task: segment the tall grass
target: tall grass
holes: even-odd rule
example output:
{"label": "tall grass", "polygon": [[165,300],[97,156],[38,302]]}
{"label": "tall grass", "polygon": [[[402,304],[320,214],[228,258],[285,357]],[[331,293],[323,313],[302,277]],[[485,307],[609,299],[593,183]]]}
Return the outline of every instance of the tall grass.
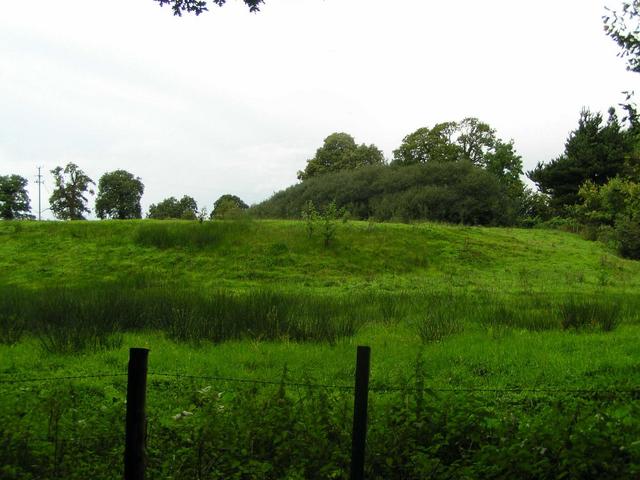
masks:
{"label": "tall grass", "polygon": [[584,298],[572,296],[559,303],[558,308],[562,326],[565,330],[572,329],[598,328],[604,331],[612,331],[620,323],[622,310],[620,303],[614,299],[602,299]]}
{"label": "tall grass", "polygon": [[236,221],[209,221],[205,222],[169,221],[162,221],[140,224],[134,234],[134,240],[138,245],[165,249],[178,247],[196,249],[200,249],[219,245],[226,240],[237,238],[247,234],[253,225],[249,219]]}
{"label": "tall grass", "polygon": [[426,307],[426,311],[421,318],[418,324],[418,333],[423,342],[427,343],[440,341],[449,336],[460,333],[464,330],[464,325],[463,320],[465,307],[470,305],[461,299],[454,299],[451,295],[437,297],[432,296],[428,299],[428,303]]}
{"label": "tall grass", "polygon": [[[68,289],[53,288],[27,294],[12,288],[3,288],[0,303],[1,334],[3,343],[13,343],[26,331],[38,338],[46,351],[64,353],[117,347],[121,341],[121,332],[149,329],[165,331],[170,337],[180,341],[199,342],[218,342],[240,339],[311,341],[333,343],[340,338],[353,335],[365,321],[366,297],[335,297],[259,289],[241,293],[225,291],[195,292],[165,286],[130,289],[125,285],[108,284],[97,287]],[[20,327],[19,332],[14,332],[13,324]]]}
{"label": "tall grass", "polygon": [[483,329],[492,333],[515,329],[534,331],[560,329],[581,331],[586,329],[613,330],[624,319],[637,319],[638,300],[607,297],[545,296],[534,294],[513,296],[461,293],[392,294],[388,292],[325,295],[300,291],[283,291],[260,288],[241,292],[225,290],[197,291],[156,284],[143,277],[134,277],[128,282],[101,284],[74,289],[52,288],[31,292],[9,287],[0,287],[0,343],[15,343],[26,333],[36,336],[45,350],[62,353],[111,348],[120,345],[122,331],[161,330],[175,340],[195,343],[250,339],[273,341],[281,340],[334,343],[341,338],[352,336],[366,323],[378,322],[392,324],[403,321],[415,325],[416,332],[425,343],[441,341],[470,327]]}

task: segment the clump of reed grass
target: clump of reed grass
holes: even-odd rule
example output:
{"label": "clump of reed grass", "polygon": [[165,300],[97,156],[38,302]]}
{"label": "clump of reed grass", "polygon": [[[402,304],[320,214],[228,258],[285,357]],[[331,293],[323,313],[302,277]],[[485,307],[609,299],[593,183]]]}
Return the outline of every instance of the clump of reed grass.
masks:
{"label": "clump of reed grass", "polygon": [[217,221],[199,222],[177,221],[161,221],[141,224],[135,231],[134,240],[138,245],[163,249],[174,248],[183,248],[200,249],[219,245],[226,240],[240,237],[247,234],[251,224],[250,220],[240,220],[238,221]]}
{"label": "clump of reed grass", "polygon": [[52,353],[75,353],[88,350],[93,351],[104,349],[116,348],[122,345],[121,313],[122,299],[115,298],[100,291],[59,289],[47,290],[46,295],[34,295],[29,311],[30,321],[43,349]]}
{"label": "clump of reed grass", "polygon": [[197,301],[174,298],[170,311],[166,310],[162,315],[161,326],[172,338],[185,341],[208,341],[219,342],[228,340],[248,338],[263,340],[280,340],[334,342],[339,338],[353,335],[365,319],[356,313],[358,309],[353,299],[345,298],[340,299],[266,290],[255,290],[243,293],[234,293],[219,291],[200,297]]}
{"label": "clump of reed grass", "polygon": [[13,287],[4,287],[0,295],[0,343],[11,345],[16,343],[20,340],[27,329],[27,322],[24,314],[24,310],[29,301],[25,292]]}
{"label": "clump of reed grass", "polygon": [[459,306],[452,302],[446,301],[446,298],[433,298],[427,307],[427,312],[421,319],[418,324],[418,332],[421,339],[424,343],[438,342],[449,336],[464,332],[464,324]]}
{"label": "clump of reed grass", "polygon": [[576,330],[594,328],[598,328],[604,331],[612,331],[620,324],[622,310],[619,302],[613,299],[597,298],[587,298],[572,296],[558,303],[558,311],[563,329],[567,330],[571,329]]}
{"label": "clump of reed grass", "polygon": [[478,306],[476,317],[482,325],[494,332],[507,328],[534,331],[542,331],[556,329],[560,326],[549,301],[541,303],[539,299],[529,296],[508,298],[487,298]]}

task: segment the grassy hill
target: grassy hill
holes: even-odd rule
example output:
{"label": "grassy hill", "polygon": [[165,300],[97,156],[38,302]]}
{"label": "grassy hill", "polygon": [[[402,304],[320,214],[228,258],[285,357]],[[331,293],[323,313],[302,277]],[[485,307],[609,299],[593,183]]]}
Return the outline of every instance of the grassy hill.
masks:
{"label": "grassy hill", "polygon": [[244,289],[261,286],[333,292],[379,289],[391,292],[424,290],[446,290],[454,288],[510,293],[527,292],[633,293],[640,290],[640,263],[622,259],[598,243],[586,241],[576,235],[553,230],[466,227],[427,223],[411,225],[352,222],[338,224],[335,241],[326,248],[317,231],[310,239],[303,222],[287,221],[220,222],[156,222],[146,221],[0,223],[0,284],[36,288],[55,285],[80,286],[102,281],[124,281],[145,284],[174,283],[193,288],[221,288]]}
{"label": "grassy hill", "polygon": [[[325,247],[319,228],[309,237],[305,222],[283,221],[208,222],[123,222],[0,222],[0,426],[0,475],[4,478],[85,478],[88,470],[97,478],[120,478],[125,381],[121,376],[20,383],[24,379],[126,372],[128,346],[151,348],[149,393],[149,478],[347,478],[351,398],[345,389],[298,387],[302,384],[350,385],[356,344],[372,346],[371,384],[396,388],[371,393],[367,478],[556,478],[636,478],[640,467],[638,400],[640,344],[640,263],[621,259],[601,245],[561,231],[450,226],[430,223],[410,225],[357,222],[338,223],[334,241]],[[276,382],[275,386],[250,383],[256,380]]]}

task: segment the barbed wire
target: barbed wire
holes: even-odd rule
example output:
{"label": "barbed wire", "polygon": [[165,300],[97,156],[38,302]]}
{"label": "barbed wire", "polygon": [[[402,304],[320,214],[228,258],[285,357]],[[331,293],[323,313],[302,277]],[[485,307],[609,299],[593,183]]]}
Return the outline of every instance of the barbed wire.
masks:
{"label": "barbed wire", "polygon": [[[369,391],[375,393],[429,393],[433,392],[444,393],[537,393],[594,395],[609,394],[640,394],[640,386],[625,388],[600,388],[541,386],[487,387],[447,387],[427,386],[417,387],[374,383],[369,385]],[[177,372],[160,372],[150,371],[147,376],[163,377],[177,380],[182,379],[215,381],[222,382],[245,384],[282,386],[287,387],[324,389],[328,390],[355,391],[355,385],[305,382],[294,382],[283,379],[279,380],[256,379],[208,375],[196,375]],[[104,378],[126,377],[128,373],[101,373],[97,374],[61,376],[0,379],[0,384],[44,383],[68,380],[76,380]]]}
{"label": "barbed wire", "polygon": [[99,374],[66,376],[44,377],[34,377],[26,378],[0,379],[0,384],[14,384],[27,383],[40,382],[44,383],[65,380],[72,380],[96,378],[120,377],[129,375],[126,373],[101,373]]}
{"label": "barbed wire", "polygon": [[[629,394],[640,393],[640,387],[634,387],[626,389],[618,388],[575,388],[543,386],[539,387],[435,387],[424,386],[420,388],[407,386],[377,384],[369,385],[369,391],[376,393],[395,392],[416,393],[421,392],[426,393],[433,392],[454,393],[458,392],[469,393],[477,392],[492,393],[564,393],[585,394],[622,393]],[[182,374],[178,372],[174,373],[158,372],[149,372],[149,375],[180,379],[181,378],[220,381],[235,383],[257,384],[311,388],[355,391],[355,385],[350,385],[323,384],[306,382],[292,382],[281,380],[245,379],[230,377]]]}
{"label": "barbed wire", "polygon": [[269,385],[314,388],[318,388],[340,390],[354,390],[354,386],[350,385],[320,384],[301,382],[293,382],[278,380],[248,379],[230,377],[214,376],[202,376],[176,373],[154,372],[149,372],[149,375],[173,378],[178,378],[198,379],[237,383]]}

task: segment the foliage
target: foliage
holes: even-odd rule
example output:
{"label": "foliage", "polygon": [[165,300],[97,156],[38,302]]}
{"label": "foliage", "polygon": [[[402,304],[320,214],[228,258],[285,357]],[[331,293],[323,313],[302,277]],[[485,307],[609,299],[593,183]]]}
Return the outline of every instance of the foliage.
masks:
{"label": "foliage", "polygon": [[373,144],[368,146],[364,144],[358,145],[354,141],[353,137],[346,133],[334,133],[325,138],[322,147],[318,148],[314,157],[308,160],[304,171],[299,171],[297,175],[299,180],[304,180],[328,173],[333,172],[358,168],[368,165],[384,164],[384,157],[381,151]]}
{"label": "foliage", "polygon": [[618,250],[623,257],[640,260],[640,217],[631,218],[627,217],[616,220],[615,231],[618,244]]}
{"label": "foliage", "polygon": [[[182,16],[182,12],[190,13],[194,13],[196,16],[208,10],[207,1],[205,0],[153,0],[159,2],[160,6],[167,4],[170,6],[175,16]],[[264,0],[243,0],[245,4],[249,7],[250,12],[258,12],[262,3],[264,3]],[[222,7],[226,2],[226,0],[211,0],[211,3]]]}
{"label": "foliage", "polygon": [[458,122],[446,122],[437,124],[432,128],[423,127],[408,135],[404,138],[399,148],[394,151],[394,163],[401,165],[432,162],[450,162],[462,160],[466,160],[491,172],[500,178],[509,178],[508,183],[520,182],[519,177],[522,173],[522,164],[521,157],[516,154],[513,142],[504,142],[496,136],[496,130],[478,119],[473,117],[468,117]]}
{"label": "foliage", "polygon": [[485,159],[486,155],[495,150],[498,143],[495,130],[487,124],[473,117],[468,117],[459,122],[456,127],[458,135],[456,139],[462,151],[463,158],[467,159],[476,165],[485,166]]}
{"label": "foliage", "polygon": [[315,230],[316,224],[317,219],[318,221],[318,213],[312,200],[308,200],[303,209],[301,213],[301,217],[305,224],[306,229],[308,238],[312,238]]}
{"label": "foliage", "polygon": [[640,242],[638,234],[640,230],[640,184],[630,180],[619,177],[615,177],[601,187],[589,181],[584,183],[578,192],[582,202],[572,209],[572,215],[580,222],[588,228],[614,227],[618,249],[621,255],[630,258],[640,259]]}
{"label": "foliage", "polygon": [[563,212],[567,206],[574,205],[579,202],[579,189],[588,180],[597,185],[602,185],[617,175],[623,173],[626,164],[625,160],[630,154],[632,147],[629,132],[623,129],[613,109],[610,110],[607,122],[603,124],[603,116],[599,113],[593,113],[585,109],[580,115],[578,128],[571,132],[566,142],[564,154],[546,164],[539,162],[535,168],[527,173],[528,177],[535,182],[541,192],[549,195],[552,207],[558,212]]}
{"label": "foliage", "polygon": [[[408,370],[417,372],[391,392],[373,390],[370,394],[365,472],[367,479],[552,478],[634,480],[640,471],[639,426],[636,419],[640,411],[633,392],[617,392],[614,385],[593,392],[510,392],[506,390],[466,392],[455,383],[440,391],[432,389],[428,377],[408,364]],[[197,478],[223,479],[240,478],[325,480],[349,478],[353,393],[342,389],[316,386],[321,370],[294,380],[304,385],[290,387],[290,373],[285,369],[276,385],[265,386],[194,378],[152,376],[147,389],[147,477],[154,478],[192,479]],[[81,479],[90,474],[96,478],[117,479],[121,471],[126,381],[122,379],[105,379],[101,382],[79,379],[55,384],[41,383],[1,392],[0,473],[8,480],[20,478]]]}
{"label": "foliage", "polygon": [[271,198],[252,208],[252,212],[261,217],[274,218],[299,218],[304,206],[310,201],[321,207],[335,200],[338,210],[345,208],[354,219],[376,218],[382,220],[432,220],[474,224],[510,224],[515,220],[509,216],[511,201],[495,176],[466,161],[460,161],[446,164],[434,162],[405,166],[373,165],[312,178],[275,194]]}
{"label": "foliage", "polygon": [[454,122],[447,122],[437,124],[432,128],[423,127],[404,137],[402,142],[398,149],[394,150],[394,163],[404,165],[419,163],[434,162],[446,162],[459,160],[462,154],[462,149],[453,139],[458,125]]}
{"label": "foliage", "polygon": [[193,220],[197,220],[198,211],[197,202],[190,196],[185,195],[179,200],[172,196],[162,201],[157,204],[153,204],[149,207],[149,211],[147,217],[151,219],[162,220],[172,219]]}
{"label": "foliage", "polygon": [[526,227],[531,227],[542,223],[551,219],[552,213],[549,203],[549,199],[548,195],[535,191],[529,188],[525,188],[522,192],[520,199],[520,203],[518,215],[517,214],[519,225]]}
{"label": "foliage", "polygon": [[211,219],[232,219],[237,218],[250,207],[241,199],[237,195],[225,194],[220,197],[215,201],[213,209],[210,216]]}
{"label": "foliage", "polygon": [[623,1],[619,10],[614,10],[607,8],[609,13],[603,17],[606,34],[610,37],[617,43],[621,50],[619,55],[627,60],[627,69],[634,72],[640,72],[640,0]]}
{"label": "foliage", "polygon": [[144,189],[141,179],[124,170],[116,170],[116,171],[105,173],[100,179],[98,185],[98,193],[96,199],[96,214],[100,219],[111,218],[123,220],[141,218],[141,209],[140,202]]}
{"label": "foliage", "polygon": [[90,209],[86,206],[87,200],[84,194],[88,191],[92,196],[94,191],[88,187],[95,182],[73,163],[69,163],[63,168],[59,166],[50,171],[54,175],[55,188],[49,200],[51,206],[51,210],[57,218],[64,220],[84,220],[84,213],[89,213]]}
{"label": "foliage", "polygon": [[15,175],[0,176],[0,217],[4,220],[12,220],[17,219],[34,218],[29,213],[31,210],[29,198],[27,190],[28,180],[20,175]]}
{"label": "foliage", "polygon": [[615,177],[601,187],[590,181],[585,182],[581,187],[578,193],[581,201],[573,210],[574,216],[583,223],[594,225],[608,225],[613,226],[620,216],[631,218],[640,218],[640,184],[620,177]]}
{"label": "foliage", "polygon": [[342,216],[342,212],[339,212],[336,205],[335,200],[333,200],[326,207],[320,217],[322,223],[321,232],[324,246],[327,247],[331,245],[335,241],[337,225],[336,223],[338,218]]}

